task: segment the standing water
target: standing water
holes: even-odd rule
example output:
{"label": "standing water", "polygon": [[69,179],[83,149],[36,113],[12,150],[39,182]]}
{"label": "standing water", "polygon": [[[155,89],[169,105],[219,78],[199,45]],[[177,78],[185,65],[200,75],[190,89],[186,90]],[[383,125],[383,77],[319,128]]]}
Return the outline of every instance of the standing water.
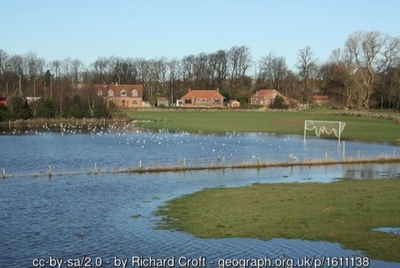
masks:
{"label": "standing water", "polygon": [[[59,261],[63,261],[61,267],[85,267],[80,261],[91,267],[122,267],[122,261],[127,261],[128,267],[133,267],[133,263],[144,266],[151,258],[165,261],[175,267],[195,267],[205,263],[209,267],[239,267],[246,260],[273,260],[282,267],[290,267],[290,260],[302,260],[313,257],[322,260],[327,257],[342,257],[348,260],[365,260],[362,252],[344,249],[337,243],[276,239],[269,241],[241,238],[219,239],[202,239],[183,232],[156,229],[159,218],[153,215],[157,208],[168,200],[209,187],[227,186],[234,187],[256,183],[301,182],[330,182],[338,178],[349,177],[362,179],[371,175],[375,177],[400,176],[400,167],[394,164],[378,165],[346,165],[307,167],[293,167],[258,169],[237,169],[131,174],[101,173],[88,175],[42,176],[14,176],[0,181],[0,267],[44,267],[49,267]],[[289,153],[300,159],[326,157],[341,157],[341,149],[334,140],[308,139],[304,146],[302,137],[259,133],[194,134],[184,133],[158,133],[117,129],[105,130],[83,133],[40,132],[1,136],[0,150],[1,156],[0,167],[5,169],[8,174],[36,174],[47,170],[50,164],[54,171],[92,170],[95,162],[99,170],[136,166],[140,160],[143,165],[174,165],[185,159],[187,165],[193,163],[215,161],[225,156],[225,161],[265,161],[291,161]],[[369,157],[391,154],[399,148],[395,146],[346,142],[347,156],[361,154]],[[400,267],[400,263],[390,263],[371,259],[369,267]]]}

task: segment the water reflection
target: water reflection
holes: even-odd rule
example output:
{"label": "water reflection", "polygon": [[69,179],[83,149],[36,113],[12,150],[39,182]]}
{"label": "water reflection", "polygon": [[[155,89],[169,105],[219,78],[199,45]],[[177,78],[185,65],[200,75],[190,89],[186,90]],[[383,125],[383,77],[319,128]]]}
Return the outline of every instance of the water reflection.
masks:
{"label": "water reflection", "polygon": [[345,165],[345,171],[344,178],[357,179],[381,178],[395,178],[400,176],[399,164],[371,164],[356,164],[350,165],[352,164]]}

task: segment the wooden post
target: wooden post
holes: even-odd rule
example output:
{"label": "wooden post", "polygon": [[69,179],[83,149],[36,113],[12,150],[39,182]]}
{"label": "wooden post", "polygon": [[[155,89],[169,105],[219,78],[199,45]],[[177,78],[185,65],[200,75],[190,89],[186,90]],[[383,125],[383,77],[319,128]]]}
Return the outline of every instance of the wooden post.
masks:
{"label": "wooden post", "polygon": [[343,141],[342,155],[342,159],[345,160],[346,156],[345,158],[345,141]]}

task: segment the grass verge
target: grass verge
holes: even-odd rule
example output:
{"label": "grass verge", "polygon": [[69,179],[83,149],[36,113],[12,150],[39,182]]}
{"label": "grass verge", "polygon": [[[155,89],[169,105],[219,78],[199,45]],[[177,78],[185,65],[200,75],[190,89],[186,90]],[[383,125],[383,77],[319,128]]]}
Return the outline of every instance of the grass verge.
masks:
{"label": "grass verge", "polygon": [[156,214],[163,217],[161,228],[176,229],[191,233],[199,237],[210,238],[244,237],[268,240],[275,238],[291,238],[320,241],[340,242],[346,249],[361,250],[370,257],[382,260],[400,262],[400,239],[399,235],[374,231],[371,229],[381,227],[400,227],[400,212],[399,208],[400,192],[400,178],[394,179],[344,180],[325,184],[321,183],[302,183],[256,184],[251,186],[235,188],[223,188],[207,189],[169,201],[166,205],[159,208]]}

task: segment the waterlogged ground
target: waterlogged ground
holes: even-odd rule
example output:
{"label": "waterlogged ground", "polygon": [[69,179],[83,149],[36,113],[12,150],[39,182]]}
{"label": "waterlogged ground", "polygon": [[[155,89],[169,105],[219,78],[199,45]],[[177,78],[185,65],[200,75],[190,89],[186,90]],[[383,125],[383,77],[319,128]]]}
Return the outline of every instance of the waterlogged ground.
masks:
{"label": "waterlogged ground", "polygon": [[[358,260],[365,260],[362,252],[343,249],[339,244],[333,243],[278,239],[267,241],[240,238],[224,239],[199,239],[183,232],[160,230],[156,228],[159,219],[153,214],[160,205],[171,199],[209,187],[227,186],[232,187],[257,183],[296,182],[330,182],[339,178],[350,177],[361,179],[371,176],[378,177],[400,176],[400,168],[397,164],[375,165],[365,165],[279,168],[173,172],[134,174],[119,174],[107,173],[95,175],[35,176],[17,176],[0,180],[0,267],[33,267],[36,261],[64,260],[64,267],[68,267],[69,261],[85,260],[94,267],[102,262],[102,267],[114,267],[116,258],[132,262],[132,257],[145,262],[148,258],[175,259],[174,266],[179,267],[179,261],[204,260],[209,267],[230,266],[242,260],[272,260],[275,264],[288,265],[311,259],[323,261],[324,267],[329,267],[328,258],[343,257],[342,261],[354,262]],[[222,155],[232,154],[234,159],[243,159],[286,157],[291,153],[299,157],[309,157],[322,154],[341,155],[342,151],[335,141],[308,139],[305,147],[301,137],[291,136],[276,136],[263,133],[251,133],[247,134],[227,133],[223,135],[176,133],[151,133],[136,129],[102,129],[97,127],[95,131],[74,132],[60,131],[55,132],[43,131],[0,135],[1,167],[11,174],[29,174],[46,170],[50,164],[58,171],[93,169],[93,164],[97,163],[99,168],[115,169],[136,164],[141,160],[143,164],[160,161],[176,163],[178,159],[216,159],[218,153]],[[388,145],[353,143],[347,142],[345,154],[365,154],[392,154],[399,148]],[[371,267],[400,267],[400,263],[390,263],[369,259]]]}

